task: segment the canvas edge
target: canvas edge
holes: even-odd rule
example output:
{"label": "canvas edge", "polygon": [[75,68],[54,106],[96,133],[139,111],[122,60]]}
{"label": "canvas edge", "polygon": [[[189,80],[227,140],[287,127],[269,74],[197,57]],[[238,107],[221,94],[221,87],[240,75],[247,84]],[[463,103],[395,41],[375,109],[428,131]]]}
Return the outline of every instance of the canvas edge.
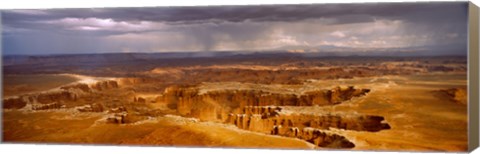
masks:
{"label": "canvas edge", "polygon": [[468,119],[468,149],[470,152],[476,149],[479,145],[479,42],[479,16],[478,7],[474,3],[470,1],[468,8],[468,114],[469,112]]}

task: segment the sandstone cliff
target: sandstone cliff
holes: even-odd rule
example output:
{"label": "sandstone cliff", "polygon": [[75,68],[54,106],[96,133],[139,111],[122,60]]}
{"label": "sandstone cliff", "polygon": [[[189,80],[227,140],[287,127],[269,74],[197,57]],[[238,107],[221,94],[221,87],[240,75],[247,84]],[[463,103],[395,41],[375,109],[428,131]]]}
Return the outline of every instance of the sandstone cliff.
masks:
{"label": "sandstone cliff", "polygon": [[166,88],[164,94],[158,100],[167,104],[174,104],[181,115],[199,118],[201,120],[226,121],[228,113],[234,113],[239,114],[244,107],[249,106],[308,106],[317,105],[321,106],[326,105],[334,105],[350,99],[364,95],[370,91],[367,89],[357,89],[352,86],[345,88],[337,87],[333,89],[329,90],[310,91],[303,94],[275,93],[258,90],[225,90],[209,91],[205,93],[199,93],[199,89],[195,87],[185,86],[176,86]]}
{"label": "sandstone cliff", "polygon": [[27,94],[11,98],[7,98],[3,100],[3,105],[4,109],[19,109],[24,107],[28,104],[36,105],[41,104],[45,104],[58,103],[60,104],[75,101],[82,97],[87,97],[87,96],[100,91],[111,89],[118,88],[117,82],[112,80],[108,80],[106,81],[100,81],[90,85],[82,83],[79,83],[68,85],[63,86],[58,89],[48,91],[39,93]]}
{"label": "sandstone cliff", "polygon": [[351,148],[355,147],[354,143],[351,142],[343,136],[331,133],[327,133],[319,129],[312,128],[310,127],[306,127],[302,129],[300,129],[296,127],[288,127],[274,126],[272,131],[272,135],[279,135],[283,136],[299,138],[311,143],[320,147],[333,148]]}
{"label": "sandstone cliff", "polygon": [[294,114],[288,115],[282,114],[275,111],[276,112],[266,112],[259,114],[230,114],[226,122],[227,123],[233,124],[240,128],[254,131],[267,133],[272,131],[273,126],[280,126],[285,128],[290,127],[296,127],[301,128],[310,127],[314,128],[323,129],[335,128],[348,130],[365,131],[375,132],[386,129],[390,129],[390,126],[386,123],[384,123],[384,118],[380,116],[362,115],[333,115],[329,114],[323,115]]}

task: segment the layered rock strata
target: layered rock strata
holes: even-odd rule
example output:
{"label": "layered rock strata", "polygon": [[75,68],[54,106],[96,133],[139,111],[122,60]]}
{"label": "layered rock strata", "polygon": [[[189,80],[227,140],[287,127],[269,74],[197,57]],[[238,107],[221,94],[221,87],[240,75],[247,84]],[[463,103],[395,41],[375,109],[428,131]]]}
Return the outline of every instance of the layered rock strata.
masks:
{"label": "layered rock strata", "polygon": [[217,121],[225,121],[227,118],[229,113],[242,113],[241,110],[246,106],[309,106],[316,105],[321,106],[338,104],[344,101],[349,100],[355,97],[363,96],[371,90],[367,89],[357,89],[352,86],[345,88],[338,87],[328,90],[308,91],[302,94],[286,93],[275,93],[258,90],[227,90],[211,91],[200,94],[198,89],[194,87],[180,87],[170,87],[166,89],[160,100],[168,104],[175,104],[179,113],[184,116],[195,117],[202,120]]}
{"label": "layered rock strata", "polygon": [[77,101],[78,98],[87,96],[93,93],[100,91],[111,89],[118,88],[117,82],[112,80],[108,80],[106,81],[99,81],[95,83],[90,85],[82,83],[78,83],[70,85],[63,86],[58,89],[48,91],[39,93],[28,94],[3,99],[3,105],[4,109],[19,109],[24,107],[28,104],[34,105],[37,104],[63,103],[68,102]]}
{"label": "layered rock strata", "polygon": [[204,121],[212,121],[232,124],[242,129],[274,135],[299,138],[316,145],[320,147],[343,148],[353,148],[355,145],[343,136],[336,134],[328,133],[324,131],[333,128],[349,130],[375,132],[386,129],[390,129],[390,126],[384,122],[384,118],[380,116],[366,115],[344,115],[322,114],[318,115],[308,114],[299,114],[284,112],[282,106],[318,106],[335,105],[352,99],[352,98],[366,95],[371,90],[367,89],[359,89],[352,86],[346,87],[337,87],[330,89],[312,91],[308,91],[300,93],[276,93],[268,91],[256,90],[214,90],[201,92],[197,87],[185,86],[176,86],[167,88],[162,96],[156,100],[168,104],[175,104],[177,110],[180,115],[184,116],[197,118]]}

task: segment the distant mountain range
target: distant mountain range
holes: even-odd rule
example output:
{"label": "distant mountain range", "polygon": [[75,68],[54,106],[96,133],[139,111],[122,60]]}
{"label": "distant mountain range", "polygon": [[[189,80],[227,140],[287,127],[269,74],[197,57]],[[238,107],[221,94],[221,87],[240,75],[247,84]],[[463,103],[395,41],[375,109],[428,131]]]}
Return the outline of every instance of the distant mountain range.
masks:
{"label": "distant mountain range", "polygon": [[[467,43],[461,44],[450,44],[430,46],[419,46],[395,48],[359,48],[329,45],[309,46],[305,45],[289,46],[283,46],[275,49],[265,50],[223,51],[183,51],[161,52],[148,51],[135,53],[136,56],[148,55],[148,57],[152,56],[158,58],[171,58],[194,57],[212,57],[221,56],[240,55],[264,53],[280,53],[284,52],[291,53],[296,53],[300,55],[311,56],[347,56],[351,55],[374,56],[418,56],[451,55],[460,55],[464,56],[467,55]],[[86,52],[85,54],[72,53],[58,54],[47,54],[25,55],[26,56],[34,56],[39,57],[65,55],[73,56],[78,55],[90,55],[94,54],[117,55],[132,54],[130,53],[90,53]],[[19,56],[21,55],[10,54],[5,56]]]}
{"label": "distant mountain range", "polygon": [[280,50],[284,50],[288,52],[295,53],[299,53],[308,56],[350,56],[354,55],[359,56],[433,56],[452,55],[467,56],[467,44],[449,44],[447,45],[425,46],[404,47],[400,48],[358,48],[346,47],[330,45],[325,45],[310,47],[312,46],[285,46],[278,49]]}
{"label": "distant mountain range", "polygon": [[315,47],[297,46],[286,46],[281,49],[276,50],[256,51],[221,51],[199,52],[172,52],[150,53],[105,53],[97,54],[93,53],[81,54],[65,54],[43,55],[3,55],[3,65],[44,63],[53,62],[107,62],[116,62],[136,60],[168,59],[183,58],[240,58],[244,57],[257,58],[288,57],[332,57],[339,56],[343,57],[348,56],[372,56],[393,57],[402,56],[406,57],[411,56],[467,56],[467,51],[466,44],[464,48],[455,48],[450,45],[446,45],[444,46],[429,46],[400,48],[353,48],[333,46],[319,46]]}

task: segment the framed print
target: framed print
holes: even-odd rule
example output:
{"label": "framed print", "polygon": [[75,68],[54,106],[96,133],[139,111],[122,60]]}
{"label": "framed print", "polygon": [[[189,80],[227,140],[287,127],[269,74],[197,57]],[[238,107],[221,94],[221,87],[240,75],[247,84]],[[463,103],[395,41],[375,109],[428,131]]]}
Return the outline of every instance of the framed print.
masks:
{"label": "framed print", "polygon": [[2,143],[183,147],[286,149],[377,151],[466,152],[478,148],[478,85],[478,8],[471,2],[456,1],[452,2],[424,2],[250,5],[143,7],[38,9],[1,9],[2,64]]}

